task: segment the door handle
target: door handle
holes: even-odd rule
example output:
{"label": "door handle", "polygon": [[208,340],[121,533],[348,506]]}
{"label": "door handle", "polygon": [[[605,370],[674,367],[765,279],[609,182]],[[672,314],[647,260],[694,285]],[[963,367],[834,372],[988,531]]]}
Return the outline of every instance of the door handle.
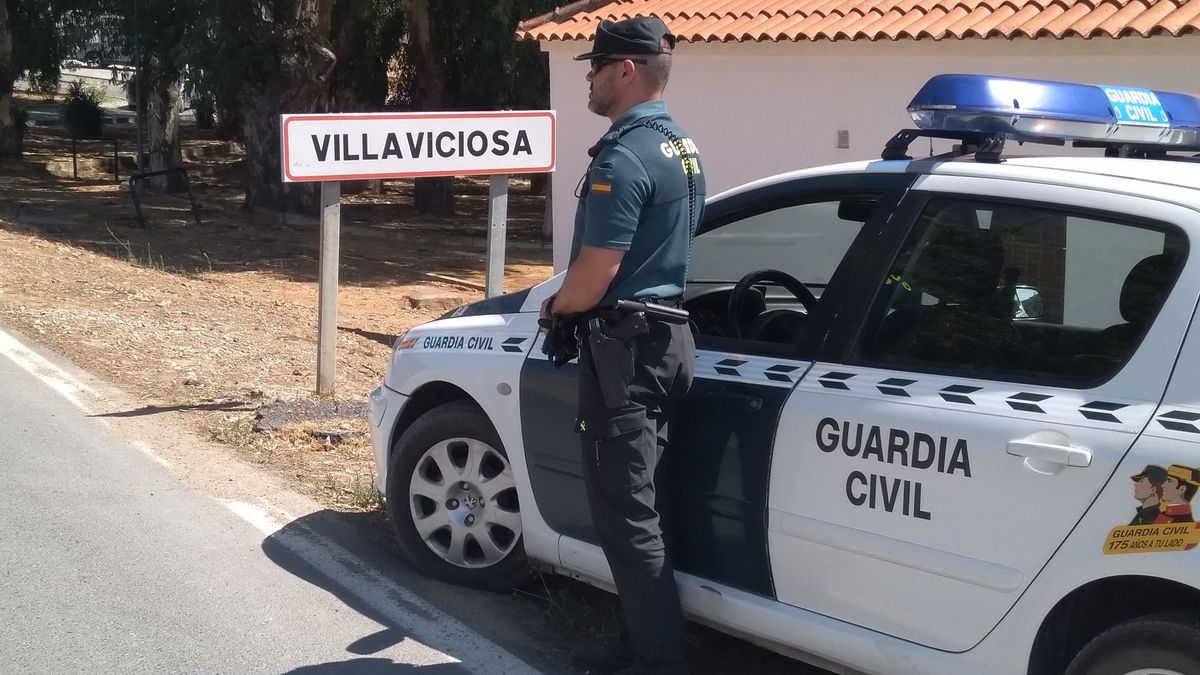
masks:
{"label": "door handle", "polygon": [[1092,452],[1088,449],[1064,445],[1024,440],[1009,441],[1007,448],[1007,453],[1016,456],[1029,458],[1072,467],[1086,467],[1090,465],[1092,458]]}

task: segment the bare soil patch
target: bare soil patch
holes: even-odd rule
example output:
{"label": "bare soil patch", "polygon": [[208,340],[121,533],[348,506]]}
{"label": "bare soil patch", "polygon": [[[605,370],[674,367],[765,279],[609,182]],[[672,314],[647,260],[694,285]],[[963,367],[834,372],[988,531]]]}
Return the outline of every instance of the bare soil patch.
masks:
{"label": "bare soil patch", "polygon": [[[203,222],[196,226],[186,197],[148,192],[143,197],[148,228],[140,227],[126,182],[116,183],[98,164],[111,147],[96,142],[93,160],[78,179],[60,176],[71,163],[71,142],[64,128],[38,126],[26,137],[26,169],[0,169],[0,321],[141,397],[147,404],[141,414],[184,409],[196,425],[234,446],[239,455],[293,480],[299,489],[338,509],[372,507],[373,464],[367,434],[345,438],[315,437],[299,417],[291,425],[261,433],[253,432],[255,411],[263,402],[314,399],[317,318],[318,232],[310,223],[285,222],[278,213],[240,213],[241,160],[236,145],[205,138],[184,143]],[[337,398],[360,402],[381,382],[395,338],[413,326],[436,318],[445,308],[411,307],[407,296],[425,294],[472,302],[484,296],[487,180],[458,179],[459,215],[452,218],[422,218],[411,208],[412,181],[388,182],[385,188],[344,197],[338,321]],[[512,180],[505,287],[513,291],[540,282],[551,275],[549,244],[541,241],[542,196],[530,195],[528,181]],[[322,430],[367,431],[364,419],[320,421]],[[127,152],[133,145],[124,138],[119,143]]]}

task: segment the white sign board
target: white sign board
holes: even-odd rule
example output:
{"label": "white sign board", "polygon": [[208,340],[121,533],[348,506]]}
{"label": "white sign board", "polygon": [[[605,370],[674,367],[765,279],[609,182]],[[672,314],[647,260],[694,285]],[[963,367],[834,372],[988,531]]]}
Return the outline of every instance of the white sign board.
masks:
{"label": "white sign board", "polygon": [[555,165],[555,111],[500,111],[496,112],[454,112],[281,115],[283,181],[288,182],[332,181],[415,177],[552,172]]}

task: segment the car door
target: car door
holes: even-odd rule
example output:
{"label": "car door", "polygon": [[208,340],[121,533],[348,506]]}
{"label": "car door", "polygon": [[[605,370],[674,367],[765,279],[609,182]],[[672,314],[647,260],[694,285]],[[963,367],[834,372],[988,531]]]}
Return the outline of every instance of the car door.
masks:
{"label": "car door", "polygon": [[[858,287],[849,293],[826,348],[785,404],[776,444],[770,495],[770,552],[779,600],[936,649],[964,651],[976,644],[1001,620],[1088,508],[1152,414],[1161,396],[1186,326],[1185,293],[1170,293],[1188,247],[1178,223],[1197,218],[1193,211],[1146,199],[980,178],[929,175],[914,185]],[[1150,282],[1134,271],[1158,260]]]}
{"label": "car door", "polygon": [[[846,275],[838,264],[864,232],[877,232],[912,178],[906,174],[855,174],[810,177],[767,186],[706,205],[706,218],[695,241],[686,305],[698,330],[696,376],[686,400],[672,425],[672,445],[658,471],[659,503],[677,570],[764,596],[773,596],[767,545],[766,516],[771,451],[782,405],[811,362],[811,354],[827,330],[832,312],[805,313],[782,289],[763,287],[753,291],[782,320],[764,335],[731,338],[726,313],[731,287],[748,272],[779,267],[806,282],[821,298],[817,308],[830,308],[837,295],[836,278]],[[592,560],[575,542],[596,543],[587,504],[575,426],[575,362],[556,370],[540,352],[540,336],[521,373],[521,402],[524,445],[537,507],[550,527],[564,535],[563,564],[586,568]],[[788,315],[800,316],[803,324],[788,321]]]}

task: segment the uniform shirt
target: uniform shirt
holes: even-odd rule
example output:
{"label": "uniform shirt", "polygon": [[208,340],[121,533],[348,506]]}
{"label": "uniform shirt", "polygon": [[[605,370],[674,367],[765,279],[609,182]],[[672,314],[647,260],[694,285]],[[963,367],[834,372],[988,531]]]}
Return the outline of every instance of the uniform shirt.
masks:
{"label": "uniform shirt", "polygon": [[[662,99],[636,105],[618,119],[590,152],[594,157],[581,183],[570,261],[574,263],[583,245],[627,252],[600,305],[611,305],[617,300],[647,297],[670,298],[682,294],[690,251],[689,202],[687,168],[691,169],[694,177],[696,196],[692,228],[701,219],[705,190],[705,183],[696,146],[669,116]],[[641,124],[648,121],[666,127],[680,140],[691,161],[686,164],[682,152],[662,133]]]}

